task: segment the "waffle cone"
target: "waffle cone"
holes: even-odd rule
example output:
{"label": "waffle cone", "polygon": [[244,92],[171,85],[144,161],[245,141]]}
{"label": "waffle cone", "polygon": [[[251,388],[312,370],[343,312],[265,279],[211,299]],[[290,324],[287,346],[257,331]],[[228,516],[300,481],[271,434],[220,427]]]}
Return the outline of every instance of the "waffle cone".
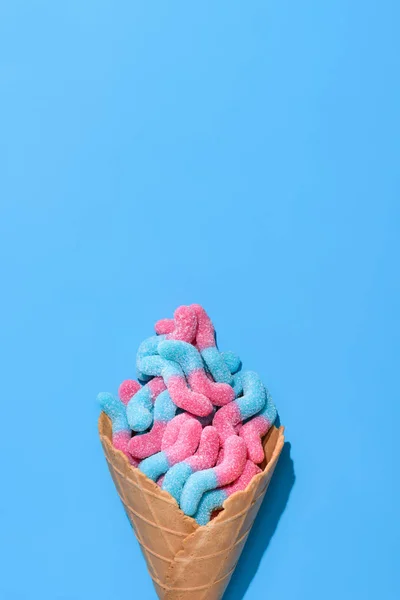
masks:
{"label": "waffle cone", "polygon": [[111,423],[103,412],[99,420],[100,437],[110,472],[142,550],[157,593],[161,600],[221,600],[238,561],[263,499],[284,444],[283,427],[271,429],[264,440],[265,459],[262,473],[255,476],[245,491],[236,492],[225,501],[223,510],[206,526],[200,528],[193,519],[184,515],[173,498],[138,470],[132,467],[124,454],[114,448],[111,442]]}

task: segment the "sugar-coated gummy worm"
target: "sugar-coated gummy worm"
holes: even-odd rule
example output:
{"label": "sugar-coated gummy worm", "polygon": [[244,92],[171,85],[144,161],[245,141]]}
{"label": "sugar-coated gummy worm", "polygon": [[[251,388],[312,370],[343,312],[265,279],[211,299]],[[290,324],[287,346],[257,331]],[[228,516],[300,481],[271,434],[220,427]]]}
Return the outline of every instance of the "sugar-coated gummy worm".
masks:
{"label": "sugar-coated gummy worm", "polygon": [[158,480],[160,476],[167,472],[169,468],[193,454],[197,448],[201,437],[202,427],[200,423],[195,419],[190,419],[183,424],[179,433],[177,441],[171,446],[165,450],[151,456],[140,463],[139,468],[145,475],[154,481]]}
{"label": "sugar-coated gummy worm", "polygon": [[[212,382],[207,376],[203,366],[203,362],[200,354],[196,348],[187,342],[176,340],[165,340],[160,342],[158,349],[159,355],[167,360],[178,363],[185,375],[191,389],[207,397],[214,405],[221,406],[227,404],[233,400],[235,396],[235,392],[229,384]],[[194,412],[189,408],[186,409]]]}
{"label": "sugar-coated gummy worm", "polygon": [[180,498],[184,485],[189,477],[195,472],[213,467],[217,459],[219,447],[219,436],[217,431],[212,425],[204,428],[201,435],[199,447],[194,455],[189,457],[173,466],[166,473],[162,486],[163,489],[171,494],[179,504]]}
{"label": "sugar-coated gummy worm", "polygon": [[197,510],[194,516],[195,519],[200,526],[204,526],[210,521],[213,511],[222,507],[225,500],[235,492],[245,490],[254,476],[261,472],[260,468],[250,460],[247,459],[243,472],[237,480],[230,484],[221,488],[205,493],[200,502]]}
{"label": "sugar-coated gummy worm", "polygon": [[98,394],[97,398],[103,412],[110,418],[112,425],[112,442],[114,447],[125,454],[135,467],[139,464],[133,459],[128,450],[128,445],[131,439],[132,434],[127,419],[125,406],[120,400],[110,393],[106,392],[103,392]]}
{"label": "sugar-coated gummy worm", "polygon": [[244,440],[246,444],[250,460],[256,463],[261,463],[264,458],[264,450],[261,441],[273,424],[277,416],[277,410],[267,389],[267,398],[266,403],[263,409],[249,421],[241,427],[239,434]]}
{"label": "sugar-coated gummy worm", "polygon": [[240,378],[243,386],[243,396],[224,406],[217,411],[213,420],[213,424],[217,429],[223,442],[230,436],[236,433],[235,427],[245,420],[250,418],[262,410],[265,406],[267,395],[266,389],[257,373],[251,371],[247,371],[240,374]]}
{"label": "sugar-coated gummy worm", "polygon": [[235,353],[231,351],[224,351],[220,353],[223,360],[232,375],[236,373],[240,370],[241,366],[241,361],[239,356]]}
{"label": "sugar-coated gummy worm", "polygon": [[[162,377],[170,393],[172,399],[177,406],[199,416],[206,416],[212,412],[213,408],[212,402],[203,394],[193,391],[189,388],[185,378],[184,372],[177,362],[164,358],[158,354],[159,347],[163,342],[166,336],[153,336],[144,341],[139,348],[137,356],[137,366],[138,370],[147,375]],[[130,413],[128,413],[128,418],[133,429],[138,430],[133,427],[131,422]],[[151,410],[150,405],[147,410]]]}
{"label": "sugar-coated gummy worm", "polygon": [[131,398],[138,392],[141,387],[140,383],[134,380],[127,379],[129,380],[125,380],[120,384],[118,392],[119,397],[123,404],[127,405]]}
{"label": "sugar-coated gummy worm", "polygon": [[154,408],[154,421],[150,432],[135,436],[131,440],[128,447],[129,451],[135,458],[142,459],[146,458],[160,451],[162,445],[162,441],[168,422],[172,420],[175,416],[177,408],[171,399],[168,390],[163,390],[158,396],[155,401]]}
{"label": "sugar-coated gummy worm", "polygon": [[224,447],[224,456],[222,462],[218,465],[212,468],[194,473],[189,478],[184,486],[180,500],[180,506],[183,512],[188,516],[192,516],[196,513],[200,500],[205,492],[224,486],[234,481],[242,474],[246,462],[247,450],[244,440],[238,436],[234,435],[226,439]]}
{"label": "sugar-coated gummy worm", "polygon": [[214,409],[211,414],[206,417],[199,417],[194,415],[190,413],[184,412],[177,415],[167,424],[163,437],[162,442],[161,449],[164,450],[174,444],[178,438],[179,432],[183,423],[191,419],[195,419],[199,421],[203,428],[211,425],[215,411]]}
{"label": "sugar-coated gummy worm", "polygon": [[139,432],[145,431],[151,427],[153,420],[153,410],[155,401],[159,394],[166,389],[164,382],[162,377],[154,377],[135,394],[129,401],[126,408],[128,422],[132,430]]}
{"label": "sugar-coated gummy worm", "polygon": [[232,385],[232,376],[231,372],[225,363],[221,354],[216,346],[214,327],[204,308],[197,304],[194,304],[190,306],[195,312],[198,323],[196,335],[196,345],[203,359],[215,381]]}
{"label": "sugar-coated gummy worm", "polygon": [[177,340],[181,340],[190,343],[192,343],[195,337],[197,328],[197,317],[195,311],[189,306],[179,306],[174,313],[174,319],[165,319],[157,322],[155,326],[156,333],[161,334],[166,334],[166,339]]}

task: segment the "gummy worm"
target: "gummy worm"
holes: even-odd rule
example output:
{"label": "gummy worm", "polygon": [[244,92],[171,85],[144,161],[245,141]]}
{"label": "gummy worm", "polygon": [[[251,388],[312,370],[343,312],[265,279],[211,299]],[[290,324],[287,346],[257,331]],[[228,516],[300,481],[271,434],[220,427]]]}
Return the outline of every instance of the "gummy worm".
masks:
{"label": "gummy worm", "polygon": [[163,489],[171,494],[179,504],[180,498],[184,485],[189,477],[195,472],[213,467],[217,459],[219,448],[219,435],[216,429],[211,426],[207,426],[202,432],[198,449],[196,453],[170,468],[166,474],[162,486]]}
{"label": "gummy worm", "polygon": [[132,398],[128,402],[126,410],[127,418],[131,429],[137,432],[145,431],[152,425],[153,419],[153,412],[154,404],[158,395],[166,389],[164,382],[162,377],[153,377],[147,384],[140,388]]}
{"label": "gummy worm", "polygon": [[175,416],[177,408],[171,399],[168,390],[163,390],[158,396],[155,401],[154,408],[154,421],[152,429],[147,433],[133,437],[130,442],[128,447],[129,451],[135,458],[142,459],[146,458],[158,452],[162,449],[162,441],[168,422],[172,420]]}
{"label": "gummy worm", "polygon": [[250,371],[245,371],[240,377],[242,382],[244,395],[238,398],[229,404],[219,409],[216,413],[212,424],[217,428],[220,435],[222,443],[230,436],[236,433],[235,427],[245,420],[250,418],[262,410],[265,406],[267,395],[266,390],[260,378],[257,373]]}
{"label": "gummy worm", "polygon": [[169,422],[168,422],[163,436],[161,448],[163,450],[171,446],[175,443],[178,438],[179,432],[183,424],[191,419],[195,419],[199,421],[203,428],[211,424],[213,419],[213,415],[215,414],[215,410],[208,416],[206,417],[198,417],[189,413],[185,412],[181,413],[176,416]]}
{"label": "gummy worm", "polygon": [[180,306],[175,310],[174,319],[164,319],[157,322],[155,328],[157,334],[166,334],[166,339],[176,340],[180,340],[192,343],[195,337],[197,328],[197,317],[195,312],[190,306]]}
{"label": "gummy worm", "polygon": [[129,401],[139,390],[141,386],[138,381],[128,379],[123,381],[119,387],[118,393],[119,397],[123,404],[127,405]]}
{"label": "gummy worm", "polygon": [[204,526],[210,521],[213,511],[222,507],[226,499],[234,493],[238,491],[245,490],[254,476],[257,474],[262,472],[261,469],[250,460],[247,459],[243,472],[238,479],[232,483],[219,489],[204,493],[194,517],[199,525]]}
{"label": "gummy worm", "polygon": [[230,384],[232,384],[232,376],[219,351],[216,346],[214,325],[204,309],[199,304],[194,304],[190,306],[194,311],[197,317],[198,324],[196,336],[196,345],[204,361],[212,375],[215,381]]}
{"label": "gummy worm", "polygon": [[[154,481],[158,480],[160,476],[167,472],[172,466],[190,456],[196,451],[201,437],[202,427],[200,423],[195,419],[191,419],[182,425],[177,441],[170,447],[147,458],[139,464],[139,468],[145,475]],[[244,444],[243,440],[239,438]]]}
{"label": "gummy worm", "polygon": [[124,404],[117,398],[111,394],[106,392],[98,394],[97,398],[100,404],[102,411],[111,419],[112,427],[112,442],[114,447],[125,454],[133,465],[137,466],[138,462],[133,459],[129,453],[128,449],[128,445],[132,435],[129,426],[126,415],[126,410]]}
{"label": "gummy worm", "polygon": [[[230,385],[223,383],[215,383],[208,378],[204,369],[202,359],[200,354],[196,348],[187,342],[174,340],[165,340],[160,342],[158,349],[160,356],[167,360],[178,363],[185,375],[191,389],[209,398],[214,405],[222,406],[232,401],[236,394]],[[178,405],[182,406],[182,399],[174,398]],[[186,407],[191,412],[195,412],[190,407]],[[224,361],[223,356],[220,360]]]}
{"label": "gummy worm", "polygon": [[[137,356],[137,369],[146,375],[159,376],[163,377],[165,383],[170,393],[172,399],[177,406],[199,416],[206,416],[212,412],[213,408],[213,404],[205,395],[191,390],[188,386],[183,371],[177,362],[165,359],[158,354],[158,348],[163,342],[165,336],[153,336],[143,342],[139,348]],[[132,428],[134,429],[128,412],[128,418]],[[146,405],[147,410],[151,410],[150,405]]]}
{"label": "gummy worm", "polygon": [[264,459],[265,455],[261,440],[266,434],[276,419],[277,410],[267,389],[267,397],[265,407],[254,417],[251,420],[244,424],[240,430],[239,434],[244,440],[246,444],[250,460],[256,463],[261,463]]}
{"label": "gummy worm", "polygon": [[224,456],[222,462],[218,465],[212,468],[197,472],[191,475],[184,486],[180,500],[180,506],[182,510],[186,515],[191,516],[196,513],[200,500],[205,492],[224,486],[236,480],[243,472],[246,461],[247,453],[246,445],[243,439],[235,435],[233,435],[226,439],[224,447]]}

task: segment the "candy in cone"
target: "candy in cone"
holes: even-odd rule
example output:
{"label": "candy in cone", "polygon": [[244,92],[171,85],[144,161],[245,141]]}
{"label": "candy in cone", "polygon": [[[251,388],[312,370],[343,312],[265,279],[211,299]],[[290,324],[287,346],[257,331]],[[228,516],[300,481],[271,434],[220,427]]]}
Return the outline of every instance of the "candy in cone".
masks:
{"label": "candy in cone", "polygon": [[225,501],[223,510],[204,527],[199,527],[193,519],[184,515],[173,498],[138,470],[133,468],[124,454],[114,448],[111,441],[111,423],[103,412],[99,420],[99,433],[111,475],[145,557],[157,594],[161,600],[220,600],[223,595],[233,573],[263,499],[284,444],[284,428],[272,427],[264,440],[265,459],[262,473],[255,476],[245,491],[236,492]]}

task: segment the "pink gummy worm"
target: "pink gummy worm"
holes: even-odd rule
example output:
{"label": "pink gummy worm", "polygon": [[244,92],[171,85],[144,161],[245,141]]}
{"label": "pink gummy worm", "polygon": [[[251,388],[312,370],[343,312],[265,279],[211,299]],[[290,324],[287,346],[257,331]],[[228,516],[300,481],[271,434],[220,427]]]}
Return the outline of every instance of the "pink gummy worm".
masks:
{"label": "pink gummy worm", "polygon": [[188,386],[185,378],[178,375],[173,375],[168,380],[167,386],[172,400],[178,407],[197,416],[208,416],[213,410],[213,404],[207,397],[200,393],[191,390]]}
{"label": "pink gummy worm", "polygon": [[213,426],[207,426],[202,430],[199,446],[196,454],[187,458],[185,462],[192,468],[193,472],[210,468],[214,466],[216,462],[220,444],[218,432]]}
{"label": "pink gummy worm", "polygon": [[262,416],[260,416],[252,419],[241,427],[239,434],[245,441],[248,451],[248,455],[251,461],[255,463],[261,463],[264,459],[265,454],[262,444],[261,439],[268,431],[271,425],[268,419]]}
{"label": "pink gummy worm", "polygon": [[171,446],[165,450],[169,465],[172,466],[178,463],[193,455],[197,448],[198,447],[202,431],[202,427],[199,421],[192,419],[183,423],[183,424],[179,432],[176,442]]}
{"label": "pink gummy worm", "polygon": [[140,435],[135,436],[129,441],[128,449],[131,455],[139,459],[144,459],[160,451],[163,437],[167,425],[165,422],[155,421],[150,432]]}
{"label": "pink gummy worm", "polygon": [[238,491],[245,490],[254,476],[263,471],[255,464],[251,460],[247,460],[242,474],[241,474],[237,480],[223,488],[227,495],[227,497]]}
{"label": "pink gummy worm", "polygon": [[235,391],[229,384],[223,383],[218,383],[214,382],[208,378],[205,371],[203,370],[196,369],[189,374],[188,379],[189,384],[193,391],[200,393],[210,399],[213,404],[217,406],[222,406],[231,402],[235,397]]}
{"label": "pink gummy worm", "polygon": [[216,464],[217,466],[221,464],[223,462],[224,456],[224,447],[222,446],[219,451],[219,452]]}
{"label": "pink gummy worm", "polygon": [[174,319],[161,319],[156,322],[155,326],[155,330],[158,335],[163,335],[172,333],[174,331],[175,325]]}
{"label": "pink gummy worm", "polygon": [[130,462],[134,467],[137,467],[139,463],[130,455],[129,450],[129,444],[131,440],[131,434],[129,431],[125,431],[121,430],[121,431],[114,433],[112,437],[112,442],[114,447],[122,452],[126,455]]}
{"label": "pink gummy worm", "polygon": [[159,394],[167,389],[163,379],[162,377],[158,376],[159,377],[155,377],[148,382],[148,386],[150,390],[152,403],[153,402],[154,403]]}
{"label": "pink gummy worm", "polygon": [[215,346],[215,332],[214,327],[209,317],[203,307],[198,304],[192,304],[191,307],[194,311],[197,317],[198,324],[196,336],[196,345],[200,352],[206,348]]}
{"label": "pink gummy worm", "polygon": [[197,328],[197,317],[195,312],[190,306],[179,306],[174,313],[174,319],[164,319],[157,322],[155,328],[157,334],[167,334],[167,339],[178,340],[184,341],[190,343],[192,343],[195,337]]}
{"label": "pink gummy worm", "polygon": [[130,399],[137,393],[141,386],[137,381],[128,379],[123,381],[119,387],[118,393],[119,397],[123,404],[127,405]]}
{"label": "pink gummy worm", "polygon": [[233,435],[236,435],[236,431],[235,429],[241,421],[241,415],[240,410],[236,402],[231,402],[218,410],[215,415],[213,421],[213,426],[215,426],[218,431],[223,444],[227,438]]}
{"label": "pink gummy worm", "polygon": [[161,448],[163,450],[165,450],[171,446],[176,442],[178,438],[179,432],[183,424],[194,417],[186,413],[181,413],[168,422],[163,436]]}
{"label": "pink gummy worm", "polygon": [[214,468],[218,483],[218,487],[224,486],[236,480],[243,472],[247,457],[247,450],[246,445],[243,439],[235,435],[228,437],[225,442],[224,449],[224,456],[222,462]]}
{"label": "pink gummy worm", "polygon": [[157,485],[160,487],[162,487],[163,482],[165,477],[165,474],[161,476],[157,481]]}

